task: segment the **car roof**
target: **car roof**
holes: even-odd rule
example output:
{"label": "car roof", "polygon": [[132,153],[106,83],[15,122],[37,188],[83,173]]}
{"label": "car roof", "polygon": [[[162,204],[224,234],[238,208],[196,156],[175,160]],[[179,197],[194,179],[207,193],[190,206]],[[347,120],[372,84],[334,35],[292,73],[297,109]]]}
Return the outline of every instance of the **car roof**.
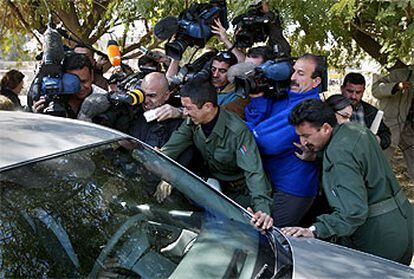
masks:
{"label": "car roof", "polygon": [[35,113],[0,111],[0,170],[4,170],[20,164],[38,160],[42,158],[51,156],[72,150],[80,149],[86,147],[129,137],[129,136],[120,132],[111,129],[86,122],[64,118],[45,115]]}

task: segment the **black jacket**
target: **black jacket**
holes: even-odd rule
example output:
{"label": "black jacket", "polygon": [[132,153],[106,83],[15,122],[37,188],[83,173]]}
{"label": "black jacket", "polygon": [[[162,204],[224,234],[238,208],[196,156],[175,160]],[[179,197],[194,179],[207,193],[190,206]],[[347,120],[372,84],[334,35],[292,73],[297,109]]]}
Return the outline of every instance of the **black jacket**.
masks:
{"label": "black jacket", "polygon": [[[382,119],[377,133],[380,139],[380,145],[383,150],[387,148],[388,148],[391,143],[391,133],[389,128],[384,124],[383,120]],[[362,101],[361,102],[362,107],[363,105],[364,113],[364,120],[367,127],[370,128],[373,122],[378,111],[378,109],[366,102]]]}
{"label": "black jacket", "polygon": [[[174,131],[177,130],[183,121],[183,119],[170,119],[159,122],[155,121],[147,122],[143,114],[141,106],[137,112],[136,112],[134,117],[130,124],[129,129],[125,132],[135,137],[148,144],[155,147],[162,147],[169,139]],[[189,148],[179,156],[176,161],[185,166],[188,166],[194,152],[192,148]]]}
{"label": "black jacket", "polygon": [[129,134],[135,137],[152,146],[162,147],[168,140],[173,132],[180,126],[183,120],[181,119],[171,119],[160,122],[155,121],[147,122],[142,112],[140,110],[135,116],[132,122],[132,124],[129,130]]}

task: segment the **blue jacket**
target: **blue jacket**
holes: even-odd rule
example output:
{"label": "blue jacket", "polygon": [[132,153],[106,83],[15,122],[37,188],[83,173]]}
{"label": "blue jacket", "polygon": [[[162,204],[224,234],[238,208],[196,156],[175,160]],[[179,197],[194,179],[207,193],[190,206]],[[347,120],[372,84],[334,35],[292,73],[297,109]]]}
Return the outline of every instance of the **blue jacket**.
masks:
{"label": "blue jacket", "polygon": [[252,98],[245,110],[247,124],[254,136],[262,157],[265,169],[269,175],[274,189],[293,195],[303,197],[312,197],[316,195],[319,183],[317,163],[311,162],[306,162],[301,160],[295,156],[294,152],[299,150],[292,143],[300,141],[293,126],[289,124],[288,117],[292,108],[297,104],[306,99],[313,98],[319,99],[318,89],[316,88],[304,93],[296,93],[289,91],[287,98],[276,100],[265,97]]}

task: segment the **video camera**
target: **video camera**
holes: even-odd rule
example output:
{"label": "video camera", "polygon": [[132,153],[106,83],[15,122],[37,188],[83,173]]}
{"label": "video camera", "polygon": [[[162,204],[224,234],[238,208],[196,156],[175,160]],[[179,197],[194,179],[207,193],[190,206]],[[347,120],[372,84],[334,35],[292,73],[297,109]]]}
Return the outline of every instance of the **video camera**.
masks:
{"label": "video camera", "polygon": [[72,95],[80,91],[81,88],[78,76],[70,73],[63,73],[62,65],[62,61],[65,57],[65,53],[62,41],[61,36],[57,31],[51,20],[51,16],[49,16],[49,21],[44,36],[43,52],[42,61],[37,75],[32,85],[29,93],[33,100],[39,100],[40,96],[45,96],[45,107],[42,113],[63,117],[67,116],[67,99]]}
{"label": "video camera", "polygon": [[246,13],[235,17],[232,23],[236,27],[235,44],[236,47],[243,48],[251,47],[255,42],[260,42],[264,41],[268,38],[269,32],[269,28],[268,24],[275,20],[275,14],[271,12],[264,13],[262,10],[262,6],[261,2],[255,5],[251,5]]}
{"label": "video camera", "polygon": [[173,76],[170,82],[170,90],[173,92],[179,91],[179,88],[185,83],[195,78],[205,80],[209,80],[211,73],[210,68],[211,62],[218,52],[216,49],[211,51],[207,52],[202,55],[193,62],[189,64],[184,65],[177,74],[178,75]]}
{"label": "video camera", "polygon": [[109,92],[107,98],[110,104],[110,108],[104,112],[92,118],[93,122],[125,132],[128,126],[140,104],[142,104],[145,100],[145,95],[141,88],[141,80],[140,73],[136,73],[128,76],[122,76],[123,80],[118,83],[116,91]]}
{"label": "video camera", "polygon": [[211,29],[211,25],[214,24],[214,19],[219,18],[224,27],[228,29],[227,12],[226,2],[222,0],[211,0],[210,3],[204,3],[200,4],[196,3],[192,4],[189,8],[181,13],[178,18],[170,16],[161,20],[155,25],[154,32],[155,36],[161,40],[170,39],[175,33],[175,38],[173,42],[168,42],[165,46],[165,50],[167,55],[175,60],[181,60],[183,54],[188,46],[196,46],[203,48],[208,40],[213,36]]}
{"label": "video camera", "polygon": [[[257,67],[252,66],[246,67],[245,63],[240,64],[230,67],[228,74],[234,76],[235,89],[237,95],[243,98],[247,98],[249,94],[254,94],[264,92],[265,96],[276,98],[280,98],[285,96],[289,90],[291,81],[290,78],[293,72],[293,58],[278,58],[280,59],[270,60]],[[323,67],[323,72],[321,75],[322,82],[319,86],[319,92],[321,93],[328,90],[328,84],[327,79],[328,75],[327,58],[324,56],[316,56],[319,65]]]}
{"label": "video camera", "polygon": [[293,71],[293,68],[290,59],[279,59],[274,61],[270,60],[242,75],[236,75],[234,79],[235,87],[235,91],[238,96],[242,98],[247,98],[249,94],[256,94],[262,92],[268,97],[277,98],[281,98],[285,96],[289,89],[290,81],[290,77]]}

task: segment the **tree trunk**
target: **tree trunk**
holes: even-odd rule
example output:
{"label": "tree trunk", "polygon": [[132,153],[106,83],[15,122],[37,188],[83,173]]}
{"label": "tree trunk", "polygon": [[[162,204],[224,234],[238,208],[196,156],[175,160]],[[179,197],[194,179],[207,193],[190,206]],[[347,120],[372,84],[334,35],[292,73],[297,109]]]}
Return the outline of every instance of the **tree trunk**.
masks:
{"label": "tree trunk", "polygon": [[[386,54],[380,53],[381,45],[370,36],[360,30],[355,26],[351,23],[351,35],[358,45],[373,58],[378,61],[381,65],[385,65],[388,62]],[[398,59],[395,64],[391,67],[386,69],[389,71],[399,68],[404,68],[408,66]]]}

